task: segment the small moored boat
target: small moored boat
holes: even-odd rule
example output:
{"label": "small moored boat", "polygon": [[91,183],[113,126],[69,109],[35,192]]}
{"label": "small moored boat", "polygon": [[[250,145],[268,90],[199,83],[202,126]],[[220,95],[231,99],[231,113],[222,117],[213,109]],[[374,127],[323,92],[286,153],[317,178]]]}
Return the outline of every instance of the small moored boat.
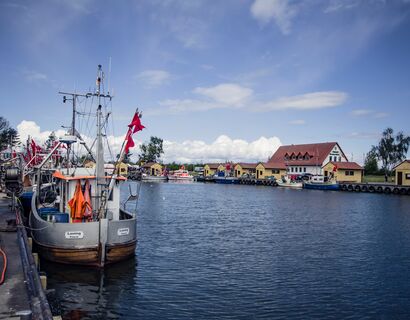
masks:
{"label": "small moored boat", "polygon": [[303,188],[307,189],[324,190],[338,190],[341,188],[340,187],[339,183],[333,180],[328,181],[325,176],[321,175],[312,175],[309,180],[303,183]]}

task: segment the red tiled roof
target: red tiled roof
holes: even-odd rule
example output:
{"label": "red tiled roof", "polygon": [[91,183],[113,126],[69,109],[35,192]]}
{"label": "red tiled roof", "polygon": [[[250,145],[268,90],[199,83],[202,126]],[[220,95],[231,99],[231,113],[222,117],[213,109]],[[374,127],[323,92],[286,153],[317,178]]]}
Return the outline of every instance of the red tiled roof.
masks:
{"label": "red tiled roof", "polygon": [[[332,150],[337,143],[338,142],[328,142],[326,143],[304,144],[296,145],[292,145],[282,146],[273,154],[268,163],[283,163],[287,165],[297,165],[312,166],[321,165]],[[291,159],[292,155],[299,156],[299,155],[304,158],[300,160],[292,160]],[[289,161],[285,161],[286,154],[290,159]],[[309,155],[309,159],[304,159],[305,155]]]}
{"label": "red tiled roof", "polygon": [[255,169],[258,164],[256,163],[236,163],[235,166],[238,165],[239,165],[244,169]]}
{"label": "red tiled roof", "polygon": [[266,162],[268,163],[259,163],[263,165],[265,169],[286,169],[286,165],[282,162],[283,163],[278,162],[276,163],[270,162]]}
{"label": "red tiled roof", "polygon": [[338,168],[336,169],[349,170],[363,170],[363,167],[358,164],[355,162],[329,162],[332,164]]}
{"label": "red tiled roof", "polygon": [[149,168],[154,165],[158,163],[152,162],[148,162],[146,163],[141,167],[145,168]]}
{"label": "red tiled roof", "polygon": [[220,163],[208,163],[204,165],[209,165],[207,166],[211,169],[216,169],[222,164]]}

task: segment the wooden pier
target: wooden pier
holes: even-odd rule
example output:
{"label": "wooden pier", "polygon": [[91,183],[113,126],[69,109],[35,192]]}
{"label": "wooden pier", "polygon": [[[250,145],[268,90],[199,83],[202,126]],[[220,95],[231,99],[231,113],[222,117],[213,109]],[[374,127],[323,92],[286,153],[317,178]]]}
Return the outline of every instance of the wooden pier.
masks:
{"label": "wooden pier", "polygon": [[[53,319],[42,285],[38,271],[31,249],[25,228],[18,222],[21,221],[20,213],[13,212],[11,208],[11,199],[6,197],[5,193],[0,193],[0,247],[5,254],[7,259],[7,268],[5,272],[4,282],[0,286],[0,319],[18,319],[49,320]],[[5,261],[4,257],[0,257],[0,272],[4,271]]]}

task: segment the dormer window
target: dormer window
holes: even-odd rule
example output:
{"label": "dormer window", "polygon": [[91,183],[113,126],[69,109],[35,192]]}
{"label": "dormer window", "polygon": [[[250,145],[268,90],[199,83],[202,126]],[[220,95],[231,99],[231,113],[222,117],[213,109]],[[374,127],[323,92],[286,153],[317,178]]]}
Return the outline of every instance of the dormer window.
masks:
{"label": "dormer window", "polygon": [[293,154],[292,156],[292,160],[296,160],[296,155]]}

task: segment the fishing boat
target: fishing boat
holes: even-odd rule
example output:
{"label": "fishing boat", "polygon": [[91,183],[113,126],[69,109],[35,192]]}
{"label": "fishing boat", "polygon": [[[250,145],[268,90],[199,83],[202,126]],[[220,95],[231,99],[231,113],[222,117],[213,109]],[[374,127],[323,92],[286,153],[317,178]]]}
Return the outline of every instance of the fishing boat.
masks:
{"label": "fishing boat", "polygon": [[284,187],[298,189],[303,188],[303,184],[302,182],[298,182],[292,179],[287,175],[285,175],[280,178],[282,179],[277,180],[277,185],[280,187]]}
{"label": "fishing boat", "polygon": [[230,176],[220,175],[221,176],[218,175],[214,176],[214,182],[220,184],[239,184],[240,180],[238,178]]}
{"label": "fishing boat", "polygon": [[180,169],[179,169],[175,171],[171,174],[168,174],[168,180],[172,180],[189,181],[193,181],[194,179],[194,177],[193,176],[189,174],[188,170],[187,169],[186,171],[184,166],[181,166]]}
{"label": "fishing boat", "polygon": [[312,175],[309,180],[304,182],[303,184],[303,188],[307,189],[324,190],[333,190],[335,191],[340,189],[340,187],[339,183],[332,179],[328,180],[327,180],[325,176],[321,175]]}
{"label": "fishing boat", "polygon": [[[122,161],[130,148],[134,146],[132,135],[144,128],[140,121],[141,114],[136,111],[123,142],[119,156],[116,164],[111,172],[104,172],[104,155],[103,138],[107,115],[102,113],[106,108],[105,101],[113,99],[110,94],[102,92],[103,73],[101,65],[98,65],[96,88],[94,92],[81,95],[77,93],[65,93],[72,95],[73,109],[75,109],[75,101],[80,96],[98,103],[94,114],[97,125],[95,143],[95,152],[90,148],[85,148],[95,160],[95,168],[86,168],[69,163],[70,153],[74,151],[74,145],[80,141],[72,121],[71,132],[59,140],[51,151],[36,168],[36,174],[39,178],[31,200],[31,212],[29,220],[33,240],[38,248],[41,256],[48,260],[61,263],[94,266],[100,267],[123,260],[134,255],[137,242],[136,219],[136,208],[130,210],[129,201],[137,199],[138,194],[132,194],[131,189],[126,201],[121,205],[120,198],[120,191],[127,178],[120,176],[118,163]],[[67,154],[65,165],[55,169],[52,175],[53,183],[47,186],[41,184],[42,167],[48,162],[52,155],[62,145],[66,146]],[[41,196],[45,191],[54,195],[46,200]]]}

